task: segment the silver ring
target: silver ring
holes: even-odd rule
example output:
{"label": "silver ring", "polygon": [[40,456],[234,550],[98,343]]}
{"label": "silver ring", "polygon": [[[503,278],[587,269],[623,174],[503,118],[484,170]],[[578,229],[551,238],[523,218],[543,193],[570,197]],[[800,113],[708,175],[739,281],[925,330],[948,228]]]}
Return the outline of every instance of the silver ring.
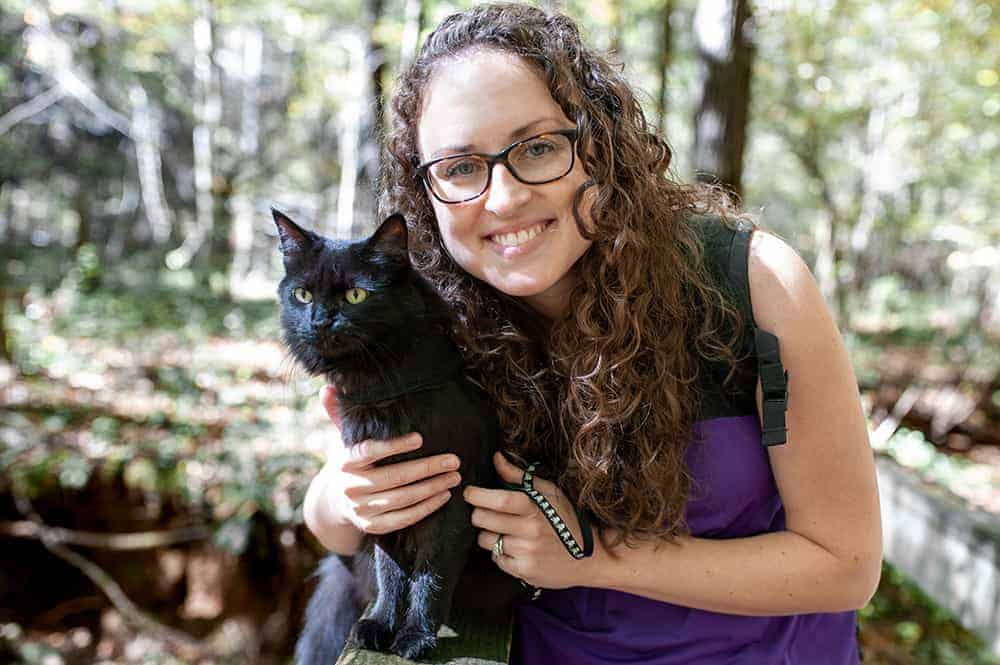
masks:
{"label": "silver ring", "polygon": [[492,548],[492,553],[495,558],[500,559],[503,555],[503,534],[499,534],[497,539],[495,543]]}

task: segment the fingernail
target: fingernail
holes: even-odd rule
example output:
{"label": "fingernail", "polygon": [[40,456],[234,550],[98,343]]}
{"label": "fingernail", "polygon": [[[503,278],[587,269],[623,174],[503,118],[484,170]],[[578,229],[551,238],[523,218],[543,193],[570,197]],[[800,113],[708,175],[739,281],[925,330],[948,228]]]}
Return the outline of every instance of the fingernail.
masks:
{"label": "fingernail", "polygon": [[422,438],[419,433],[415,433],[407,438],[407,443],[416,447],[419,447],[422,443]]}
{"label": "fingernail", "polygon": [[461,477],[459,473],[454,473],[449,475],[448,484],[452,487],[459,484],[461,481]]}
{"label": "fingernail", "polygon": [[439,500],[442,504],[443,503],[447,502],[451,497],[451,493],[450,491],[446,491],[439,495]]}
{"label": "fingernail", "polygon": [[459,462],[457,458],[453,457],[448,457],[442,461],[442,468],[447,469],[454,469],[459,467]]}

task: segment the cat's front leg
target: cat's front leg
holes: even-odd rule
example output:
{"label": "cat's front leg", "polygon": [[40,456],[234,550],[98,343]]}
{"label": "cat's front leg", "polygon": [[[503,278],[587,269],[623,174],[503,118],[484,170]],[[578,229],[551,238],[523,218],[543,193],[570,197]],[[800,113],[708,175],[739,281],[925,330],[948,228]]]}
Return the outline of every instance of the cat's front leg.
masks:
{"label": "cat's front leg", "polygon": [[399,613],[401,599],[406,587],[406,574],[397,562],[377,543],[374,549],[375,573],[377,584],[377,597],[370,613],[356,624],[352,641],[362,648],[367,650],[383,652],[387,651],[392,643]]}
{"label": "cat's front leg", "polygon": [[470,509],[459,493],[440,511],[416,525],[418,546],[415,572],[408,584],[408,604],[404,622],[391,647],[391,651],[402,658],[414,659],[436,647],[438,629],[448,617],[454,592],[474,543],[475,531],[469,519]]}

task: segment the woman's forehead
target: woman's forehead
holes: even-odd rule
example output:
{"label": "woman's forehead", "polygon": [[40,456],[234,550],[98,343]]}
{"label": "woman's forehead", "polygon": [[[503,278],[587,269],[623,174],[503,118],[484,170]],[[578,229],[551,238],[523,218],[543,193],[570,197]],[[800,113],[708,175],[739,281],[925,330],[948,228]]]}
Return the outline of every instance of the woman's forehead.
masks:
{"label": "woman's forehead", "polygon": [[495,152],[519,137],[510,138],[529,125],[538,127],[538,131],[567,126],[568,121],[541,78],[528,64],[513,55],[495,51],[476,51],[439,63],[427,86],[423,107],[418,124],[418,141],[422,159],[431,159],[439,153],[467,152]]}

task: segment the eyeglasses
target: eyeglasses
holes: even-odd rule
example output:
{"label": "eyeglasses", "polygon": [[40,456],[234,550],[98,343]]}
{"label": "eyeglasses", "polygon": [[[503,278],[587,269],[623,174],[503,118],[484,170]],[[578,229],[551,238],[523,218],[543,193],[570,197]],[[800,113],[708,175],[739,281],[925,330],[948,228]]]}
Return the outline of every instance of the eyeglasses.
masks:
{"label": "eyeglasses", "polygon": [[514,178],[523,183],[532,185],[543,184],[562,178],[572,170],[575,162],[575,144],[578,134],[576,128],[546,132],[515,142],[497,154],[469,153],[449,156],[429,161],[417,166],[417,173],[425,182],[435,198],[445,204],[461,203],[477,198],[489,188],[494,165],[498,163],[504,164]]}

